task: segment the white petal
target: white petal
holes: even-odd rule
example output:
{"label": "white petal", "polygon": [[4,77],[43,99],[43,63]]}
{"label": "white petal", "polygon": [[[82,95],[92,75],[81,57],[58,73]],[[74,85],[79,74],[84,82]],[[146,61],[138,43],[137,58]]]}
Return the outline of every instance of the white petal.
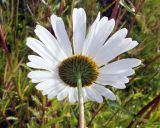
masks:
{"label": "white petal", "polygon": [[[43,95],[47,95],[56,91],[60,88],[61,88],[61,84],[56,83],[58,84],[52,86],[52,87],[49,88],[51,89],[46,89],[42,91],[42,93]],[[57,95],[58,95],[58,94],[57,93]]]}
{"label": "white petal", "polygon": [[75,101],[78,101],[78,90],[79,89],[75,88],[74,93]]}
{"label": "white petal", "polygon": [[[91,57],[94,58],[92,57],[96,57],[95,56],[98,51],[102,46],[105,42],[107,38],[108,38],[114,27],[115,23],[114,19],[112,19],[108,21],[108,18],[107,17],[103,17],[99,22],[97,25],[96,30],[95,28],[94,38],[92,42],[92,43],[88,49],[86,54]],[[96,49],[98,50],[95,50]]]}
{"label": "white petal", "polygon": [[[109,81],[109,80],[105,82],[105,85],[108,85],[118,89],[125,89],[126,87],[124,83],[118,83],[119,82]],[[98,81],[97,83],[99,82],[99,84],[102,84],[100,83],[101,81]],[[102,81],[103,82],[103,81]]]}
{"label": "white petal", "polygon": [[131,38],[125,38],[127,39],[122,38],[127,34],[121,33],[123,34],[119,34],[121,35],[116,37],[118,38],[114,38],[116,39],[110,41],[110,40],[106,42],[106,43],[98,52],[95,58],[94,59],[98,64],[100,66],[107,63],[119,55],[127,51],[128,51],[138,45],[139,44],[135,41],[132,41]]}
{"label": "white petal", "polygon": [[70,87],[69,94],[69,101],[70,103],[74,103],[76,100],[75,94],[74,96],[76,90],[75,89],[75,88]]}
{"label": "white petal", "polygon": [[87,95],[86,90],[85,92],[85,87],[82,88],[82,93],[84,102],[86,102],[88,98]]}
{"label": "white petal", "polygon": [[58,62],[54,61],[45,60],[42,58],[38,56],[34,55],[29,55],[28,58],[31,62],[27,63],[28,66],[33,68],[40,69],[52,70],[55,69],[56,66]]}
{"label": "white petal", "polygon": [[136,73],[135,72],[133,69],[128,69],[130,70],[126,69],[128,70],[120,70],[115,73],[116,75],[123,76],[130,76]]}
{"label": "white petal", "polygon": [[[32,68],[39,69],[45,69],[43,68],[31,62],[29,62],[25,64],[27,65],[27,66]],[[48,69],[46,69],[46,70],[50,70]]]}
{"label": "white petal", "polygon": [[103,100],[101,96],[97,93],[96,92],[91,86],[89,87],[85,87],[85,89],[87,96],[91,101],[95,101],[99,103],[101,103]]}
{"label": "white petal", "polygon": [[92,101],[96,101],[96,99],[93,92],[91,90],[90,92],[90,87],[85,87],[85,91],[88,99]]}
{"label": "white petal", "polygon": [[94,35],[96,27],[99,22],[100,18],[100,12],[99,12],[96,19],[95,20],[93,24],[92,24],[90,29],[84,42],[83,48],[83,52],[81,52],[85,55],[87,54],[85,53],[89,50],[88,49],[92,43],[95,38]]}
{"label": "white petal", "polygon": [[102,103],[103,101],[103,99],[100,92],[97,91],[93,86],[93,84],[91,87],[92,89],[95,93],[97,100],[98,103]]}
{"label": "white petal", "polygon": [[65,26],[63,20],[59,17],[57,17],[57,16],[53,14],[51,17],[51,23],[56,36],[58,41],[59,45],[67,55],[69,58],[72,54],[72,51],[71,44],[68,37],[67,33],[65,29]]}
{"label": "white petal", "polygon": [[35,31],[36,34],[39,38],[44,44],[47,48],[51,55],[55,58],[60,61],[66,58],[67,57],[65,53],[63,51],[59,45],[57,41],[51,33],[46,29],[42,26],[41,25],[37,25]]}
{"label": "white petal", "polygon": [[113,72],[112,70],[112,72],[104,70],[103,69],[103,73],[105,73],[107,75],[111,75],[124,76],[130,76],[136,73],[135,72],[133,69],[125,69],[127,70],[121,69],[123,70],[120,69],[118,70]]}
{"label": "white petal", "polygon": [[31,71],[28,75],[29,78],[31,78],[33,83],[36,83],[44,81],[49,79],[56,78],[57,78],[57,73],[53,72],[45,71]]}
{"label": "white petal", "polygon": [[134,73],[134,70],[131,69],[141,64],[141,60],[133,58],[128,58],[126,59],[122,59],[111,63],[106,65],[98,70],[100,71],[100,72],[104,74],[124,74],[125,72],[126,76],[128,76]]}
{"label": "white petal", "polygon": [[73,13],[73,17],[72,15],[73,21],[73,41],[74,51],[77,55],[78,54],[82,53],[83,44],[85,39],[86,29],[86,15],[84,9],[82,8],[76,9],[78,8],[74,8]]}
{"label": "white petal", "polygon": [[96,88],[94,89],[100,93],[98,94],[100,94],[105,97],[106,97],[111,100],[116,100],[116,97],[113,92],[103,86],[95,84],[94,83],[93,88]]}
{"label": "white petal", "polygon": [[27,37],[27,46],[32,49],[32,50],[38,54],[43,58],[47,60],[55,60],[49,52],[47,48],[46,48],[44,44],[41,44],[43,43],[38,40],[34,38],[29,37],[28,39]]}
{"label": "white petal", "polygon": [[121,29],[111,36],[105,44],[106,45],[116,45],[116,44],[124,39],[125,39],[126,35],[127,37],[128,30],[125,28],[123,28]]}
{"label": "white petal", "polygon": [[108,68],[112,68],[112,70],[114,66],[114,68],[118,66],[119,68],[123,68],[123,69],[136,67],[140,65],[141,64],[141,60],[134,58],[125,58],[127,59],[122,59],[111,63],[107,65]]}
{"label": "white petal", "polygon": [[58,95],[63,89],[65,89],[66,86],[62,85],[64,84],[59,84],[59,86],[53,89],[48,95],[48,99],[51,99]]}
{"label": "white petal", "polygon": [[51,88],[52,88],[60,82],[57,80],[50,79],[45,81],[44,81],[36,85],[36,89],[39,90],[51,90]]}
{"label": "white petal", "polygon": [[101,74],[101,72],[98,77],[97,82],[101,84],[106,85],[108,81],[110,81],[120,83],[128,83],[129,81],[129,79],[128,78],[124,76],[110,75],[106,74],[108,75],[104,74]]}
{"label": "white petal", "polygon": [[70,87],[67,87],[66,85],[65,89],[64,89],[57,95],[57,99],[60,101],[67,97],[67,96],[69,92]]}
{"label": "white petal", "polygon": [[43,95],[46,95],[54,91],[55,90],[57,90],[61,85],[61,83],[57,80],[49,80],[42,82],[37,85],[36,88],[39,90],[41,90]]}

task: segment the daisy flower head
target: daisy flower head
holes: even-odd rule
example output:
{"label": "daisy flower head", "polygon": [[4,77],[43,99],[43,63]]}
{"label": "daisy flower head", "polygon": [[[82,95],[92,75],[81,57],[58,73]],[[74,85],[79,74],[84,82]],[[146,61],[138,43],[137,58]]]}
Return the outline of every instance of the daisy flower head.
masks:
{"label": "daisy flower head", "polygon": [[72,15],[73,25],[73,46],[68,37],[62,18],[59,17],[53,14],[50,18],[51,24],[55,34],[54,37],[47,29],[40,25],[37,25],[34,31],[38,38],[38,39],[27,37],[27,46],[33,50],[38,55],[29,55],[28,58],[30,62],[27,63],[27,65],[35,70],[30,72],[28,76],[33,83],[37,83],[36,88],[37,89],[42,91],[43,95],[47,95],[50,100],[56,96],[58,100],[62,100],[68,98],[71,103],[78,101],[78,96],[77,79],[79,75],[81,77],[82,85],[82,95],[84,101],[90,100],[91,101],[95,101],[99,103],[103,102],[103,97],[107,98],[111,100],[115,100],[116,98],[115,94],[106,87],[111,86],[115,88],[122,89],[126,88],[125,84],[129,82],[129,78],[128,77],[135,73],[133,68],[141,64],[141,60],[134,58],[130,58],[122,59],[112,62],[111,61],[115,58],[121,54],[126,52],[130,50],[138,45],[137,41],[132,40],[131,38],[127,38],[127,29],[125,28],[121,29],[114,34],[110,37],[109,37],[114,28],[115,23],[114,19],[110,19],[110,20],[106,17],[100,18],[100,12],[90,27],[88,33],[86,33],[86,14],[83,8],[75,8]]}

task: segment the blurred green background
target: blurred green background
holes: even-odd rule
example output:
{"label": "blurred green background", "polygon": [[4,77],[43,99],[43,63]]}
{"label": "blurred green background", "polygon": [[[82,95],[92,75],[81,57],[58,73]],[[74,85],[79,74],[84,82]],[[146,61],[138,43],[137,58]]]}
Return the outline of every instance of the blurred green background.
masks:
{"label": "blurred green background", "polygon": [[72,26],[71,15],[74,7],[82,7],[86,10],[87,16],[87,23],[89,27],[100,10],[102,17],[106,16],[110,18],[114,18],[116,21],[116,26],[114,32],[121,28],[126,27],[129,31],[128,35],[139,42],[139,46],[133,50],[120,56],[120,58],[127,57],[135,57],[141,59],[143,63],[136,71],[136,74],[130,78],[130,82],[125,90],[121,90],[111,89],[117,94],[117,100],[113,102],[106,100],[101,104],[90,102],[85,103],[85,116],[86,126],[89,128],[160,128],[160,0],[44,0],[0,0],[0,128],[9,128],[7,127],[16,128],[72,128],[77,127],[78,120],[78,103],[71,105],[67,101],[58,102],[55,97],[53,100],[49,101],[46,97],[42,96],[41,92],[37,91],[34,86],[27,77],[27,73],[32,70],[25,65],[28,60],[27,55],[33,52],[26,47],[26,38],[29,36],[35,37],[34,30],[37,23],[39,23],[47,28],[52,32],[51,26],[49,22],[49,16],[53,13],[62,17],[64,21],[70,38],[72,38]]}

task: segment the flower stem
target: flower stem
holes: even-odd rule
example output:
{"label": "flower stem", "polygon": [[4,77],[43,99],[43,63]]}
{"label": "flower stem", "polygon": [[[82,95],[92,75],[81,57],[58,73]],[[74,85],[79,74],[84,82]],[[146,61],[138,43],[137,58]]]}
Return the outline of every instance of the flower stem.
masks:
{"label": "flower stem", "polygon": [[79,120],[78,123],[79,121],[78,128],[84,128],[84,103],[82,93],[82,83],[81,76],[79,73],[77,81],[78,90],[78,94],[79,106]]}

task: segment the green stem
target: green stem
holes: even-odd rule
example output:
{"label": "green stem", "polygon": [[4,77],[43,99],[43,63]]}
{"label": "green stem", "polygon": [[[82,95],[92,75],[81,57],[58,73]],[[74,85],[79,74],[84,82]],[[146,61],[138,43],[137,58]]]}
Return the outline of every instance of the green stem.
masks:
{"label": "green stem", "polygon": [[79,107],[79,123],[78,128],[84,128],[84,103],[82,93],[82,83],[81,76],[79,73],[77,83],[78,89],[78,93]]}

